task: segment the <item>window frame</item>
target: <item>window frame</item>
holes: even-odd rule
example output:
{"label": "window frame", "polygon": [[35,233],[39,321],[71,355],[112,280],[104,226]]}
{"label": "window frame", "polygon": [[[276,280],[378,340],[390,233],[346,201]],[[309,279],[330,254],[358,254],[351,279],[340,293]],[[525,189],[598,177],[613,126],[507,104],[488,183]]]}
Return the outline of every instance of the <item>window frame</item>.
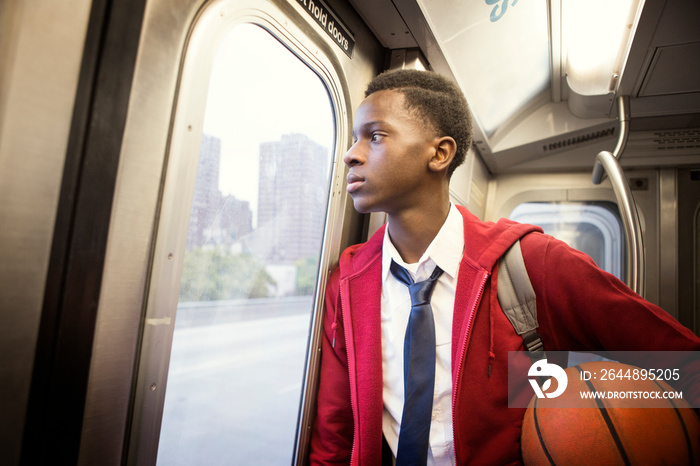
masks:
{"label": "window frame", "polygon": [[155,464],[157,455],[180,280],[196,174],[199,150],[211,69],[219,45],[228,31],[240,24],[252,24],[263,28],[318,75],[328,92],[336,124],[328,200],[314,300],[295,444],[294,461],[299,463],[306,455],[315,399],[321,342],[323,299],[322,293],[341,249],[342,225],[348,203],[347,196],[343,195],[345,167],[338,162],[349,138],[349,129],[347,84],[340,72],[341,66],[323,38],[300,21],[293,21],[292,6],[259,1],[237,2],[223,0],[207,3],[197,14],[190,28],[184,51],[183,63],[180,69],[168,144],[166,165],[146,298],[140,350],[133,399],[132,424],[127,447],[128,464]]}
{"label": "window frame", "polygon": [[[521,212],[514,216],[517,210],[528,204],[556,208],[562,207],[561,212],[556,217],[560,223],[574,225],[574,222],[569,220],[574,216],[581,216],[587,221],[579,223],[586,223],[597,228],[605,239],[605,243],[602,249],[603,255],[602,259],[604,263],[598,264],[598,267],[611,273],[623,281],[625,280],[624,271],[626,248],[625,236],[621,217],[615,203],[608,201],[530,201],[516,205],[508,216],[517,222],[539,225],[543,223],[557,223],[540,221],[552,217],[553,213],[542,211]],[[579,210],[574,213],[573,208]],[[614,225],[611,220],[617,221]],[[557,238],[561,240],[567,241],[563,238]],[[597,212],[601,208],[603,212]],[[553,232],[552,236],[557,237]]]}

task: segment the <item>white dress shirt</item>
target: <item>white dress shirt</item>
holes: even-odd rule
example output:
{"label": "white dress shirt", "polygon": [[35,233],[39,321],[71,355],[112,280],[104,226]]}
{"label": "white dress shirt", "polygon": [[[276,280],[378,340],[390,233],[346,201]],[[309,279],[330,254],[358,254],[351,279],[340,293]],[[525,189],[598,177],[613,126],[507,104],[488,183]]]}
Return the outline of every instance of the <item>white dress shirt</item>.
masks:
{"label": "white dress shirt", "polygon": [[403,364],[403,353],[405,334],[411,307],[410,295],[407,287],[393,277],[390,271],[391,259],[407,269],[416,283],[430,277],[436,265],[444,271],[438,280],[430,301],[434,316],[436,336],[436,363],[435,386],[428,458],[428,465],[455,465],[452,423],[451,333],[457,276],[464,246],[463,219],[457,208],[451,204],[448,217],[438,233],[417,263],[406,264],[392,243],[387,228],[383,241],[381,315],[383,367],[383,433],[395,457],[397,453],[399,433],[404,401]]}

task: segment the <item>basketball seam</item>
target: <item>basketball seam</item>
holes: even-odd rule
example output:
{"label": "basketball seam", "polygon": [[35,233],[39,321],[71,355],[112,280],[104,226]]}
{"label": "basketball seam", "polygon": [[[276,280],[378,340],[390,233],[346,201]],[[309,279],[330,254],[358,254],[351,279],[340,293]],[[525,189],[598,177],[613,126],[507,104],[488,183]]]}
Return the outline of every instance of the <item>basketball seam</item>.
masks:
{"label": "basketball seam", "polygon": [[[668,398],[669,403],[672,405],[675,412],[678,418],[684,433],[685,438],[687,447],[689,454],[689,465],[695,465],[694,459],[693,446],[688,432],[687,427],[680,412],[678,408],[672,398]],[[665,392],[667,391],[657,380],[653,380],[654,383]]]}
{"label": "basketball seam", "polygon": [[[625,464],[625,465],[632,466],[627,455],[621,440],[607,411],[602,401],[598,398],[594,397],[595,401],[612,437]],[[585,383],[593,393],[598,393],[591,381],[586,380]],[[578,364],[574,367],[582,374],[582,369]]]}
{"label": "basketball seam", "polygon": [[545,444],[544,439],[540,430],[537,415],[537,398],[535,398],[534,403],[534,408],[532,411],[534,420],[535,430],[537,434],[539,441],[543,451],[549,462],[552,466],[556,466]]}

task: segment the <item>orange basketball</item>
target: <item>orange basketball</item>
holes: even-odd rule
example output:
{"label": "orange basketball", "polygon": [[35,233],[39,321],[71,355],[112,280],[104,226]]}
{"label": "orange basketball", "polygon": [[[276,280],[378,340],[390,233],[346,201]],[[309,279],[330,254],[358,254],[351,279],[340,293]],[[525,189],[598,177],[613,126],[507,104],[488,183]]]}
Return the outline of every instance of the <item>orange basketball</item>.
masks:
{"label": "orange basketball", "polygon": [[[640,393],[674,391],[669,385],[660,380],[642,379],[642,375],[648,374],[633,366],[605,361],[583,363],[567,369],[568,383],[566,390],[556,398],[533,398],[527,408],[523,423],[521,446],[525,465],[639,465],[700,465],[700,419],[683,399],[648,399]],[[592,394],[583,400],[581,392],[599,393],[597,400]],[[608,395],[618,393],[619,397],[600,398],[601,393]]]}

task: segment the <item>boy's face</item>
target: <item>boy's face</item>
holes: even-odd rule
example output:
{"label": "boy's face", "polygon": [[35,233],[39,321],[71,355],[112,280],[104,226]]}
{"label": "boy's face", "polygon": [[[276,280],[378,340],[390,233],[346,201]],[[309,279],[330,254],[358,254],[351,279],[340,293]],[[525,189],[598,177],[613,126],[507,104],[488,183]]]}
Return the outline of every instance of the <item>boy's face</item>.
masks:
{"label": "boy's face", "polygon": [[352,197],[356,210],[361,213],[380,211],[394,214],[408,208],[415,207],[421,196],[426,197],[427,183],[430,173],[428,165],[435,152],[438,139],[433,131],[424,124],[417,112],[407,109],[404,104],[404,97],[401,93],[391,90],[383,90],[370,95],[360,104],[355,117],[353,135],[354,143],[344,157],[344,162],[350,167],[347,190]]}

